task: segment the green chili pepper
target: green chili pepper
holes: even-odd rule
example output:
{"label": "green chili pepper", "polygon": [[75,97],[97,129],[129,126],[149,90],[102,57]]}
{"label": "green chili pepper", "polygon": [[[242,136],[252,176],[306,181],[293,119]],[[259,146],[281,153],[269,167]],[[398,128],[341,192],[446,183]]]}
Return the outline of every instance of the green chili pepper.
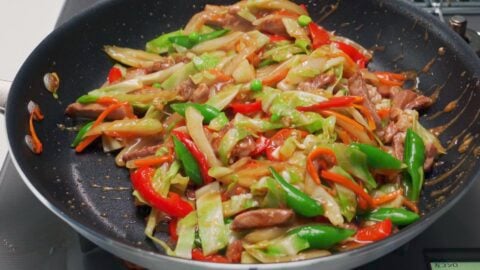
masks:
{"label": "green chili pepper", "polygon": [[220,29],[222,30],[218,30],[203,34],[193,33],[192,33],[188,35],[182,35],[172,36],[167,39],[172,43],[176,44],[189,49],[198,44],[199,43],[209,40],[217,38],[222,36],[229,32],[229,30],[227,29]]}
{"label": "green chili pepper", "polygon": [[338,228],[333,226],[325,225],[307,225],[290,230],[288,233],[290,235],[294,234],[307,241],[308,241],[310,248],[319,249],[325,249],[329,248],[335,244],[342,241],[355,234],[354,230]]}
{"label": "green chili pepper", "polygon": [[367,165],[372,168],[380,169],[384,169],[399,170],[404,168],[406,166],[402,162],[394,157],[388,153],[382,150],[377,147],[366,144],[357,143],[353,143],[352,146],[355,147],[365,154],[367,159]]}
{"label": "green chili pepper", "polygon": [[175,153],[177,157],[181,162],[184,170],[187,175],[195,184],[200,185],[203,183],[201,174],[200,169],[197,162],[193,156],[188,150],[185,145],[181,142],[174,136],[173,137],[174,147]]}
{"label": "green chili pepper", "polygon": [[286,192],[286,198],[287,206],[293,209],[297,213],[306,217],[312,217],[322,215],[324,212],[323,206],[313,199],[290,184],[272,167],[270,167],[270,172],[274,178]]}
{"label": "green chili pepper", "polygon": [[425,146],[423,141],[419,135],[409,128],[406,133],[405,144],[404,156],[404,160],[407,166],[407,170],[408,174],[406,178],[407,195],[409,199],[413,201],[417,201],[419,197],[421,189],[423,185],[424,177],[424,171],[423,167],[425,158]]}
{"label": "green chili pepper", "polygon": [[83,104],[93,103],[97,101],[99,97],[90,95],[86,94],[88,95],[83,95],[79,97],[76,101],[77,102]]}
{"label": "green chili pepper", "polygon": [[263,60],[259,63],[258,67],[260,68],[271,65],[272,64],[273,64],[277,62],[271,59],[266,59],[264,60]]}
{"label": "green chili pepper", "polygon": [[188,107],[193,107],[201,113],[204,118],[204,122],[208,123],[215,118],[221,114],[221,111],[212,106],[211,106],[207,104],[187,103],[174,103],[176,104],[171,104],[170,107],[176,112],[183,116],[185,116],[185,112]]}
{"label": "green chili pepper", "polygon": [[92,126],[95,121],[91,121],[83,126],[79,131],[74,139],[74,140],[71,145],[71,147],[75,147],[83,140],[86,133],[90,130]]}
{"label": "green chili pepper", "polygon": [[419,219],[419,215],[415,213],[402,208],[379,208],[365,215],[364,218],[368,220],[381,221],[385,220],[387,218],[391,220],[393,224],[402,226],[410,224]]}
{"label": "green chili pepper", "polygon": [[309,23],[312,22],[312,21],[311,17],[310,17],[306,15],[303,15],[299,16],[297,20],[300,25],[301,26],[305,27],[306,25],[307,27]]}

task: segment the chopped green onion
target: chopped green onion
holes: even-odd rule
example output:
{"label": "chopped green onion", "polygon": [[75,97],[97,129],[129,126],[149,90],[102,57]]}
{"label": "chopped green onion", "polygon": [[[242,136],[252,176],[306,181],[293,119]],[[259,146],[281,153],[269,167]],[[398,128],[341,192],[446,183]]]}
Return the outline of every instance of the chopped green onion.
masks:
{"label": "chopped green onion", "polygon": [[151,87],[157,88],[161,88],[161,84],[159,83],[155,83],[151,85],[153,86]]}
{"label": "chopped green onion", "polygon": [[263,87],[262,81],[258,79],[255,79],[251,81],[250,88],[252,91],[257,92],[261,91]]}
{"label": "chopped green onion", "polygon": [[306,15],[302,15],[298,17],[298,23],[301,24],[299,25],[304,27],[307,26],[311,21],[312,23],[312,21],[311,17],[310,17]]}

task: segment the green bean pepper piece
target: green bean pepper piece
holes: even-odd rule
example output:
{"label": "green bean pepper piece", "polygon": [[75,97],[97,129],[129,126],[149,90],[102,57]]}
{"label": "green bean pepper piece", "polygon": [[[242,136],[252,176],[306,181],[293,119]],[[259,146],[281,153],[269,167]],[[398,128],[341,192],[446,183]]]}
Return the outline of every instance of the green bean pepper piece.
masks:
{"label": "green bean pepper piece", "polygon": [[86,133],[90,130],[92,126],[95,121],[91,121],[83,126],[79,131],[74,139],[74,140],[71,145],[71,147],[75,147],[83,140]]}
{"label": "green bean pepper piece", "polygon": [[303,216],[308,217],[313,217],[318,216],[323,214],[324,212],[323,206],[313,199],[290,184],[272,167],[270,167],[270,171],[275,180],[277,181],[286,193],[286,200],[287,206],[294,210],[297,213]]}
{"label": "green bean pepper piece", "polygon": [[406,133],[404,153],[404,160],[407,166],[407,170],[408,174],[406,178],[407,196],[411,201],[417,201],[419,197],[421,189],[423,185],[424,179],[424,171],[423,167],[425,158],[425,146],[422,138],[411,129],[409,128]]}
{"label": "green bean pepper piece", "polygon": [[293,229],[288,232],[289,235],[295,234],[304,240],[308,241],[310,248],[319,249],[327,249],[336,244],[342,241],[355,234],[354,230],[338,228],[333,226],[325,225],[308,225]]}
{"label": "green bean pepper piece", "polygon": [[221,114],[221,111],[212,106],[211,106],[207,104],[187,103],[177,103],[169,105],[173,111],[183,116],[185,116],[185,112],[188,107],[193,107],[202,114],[203,117],[205,122],[208,123],[215,118]]}
{"label": "green bean pepper piece", "polygon": [[211,31],[213,32],[203,34],[193,33],[189,35],[180,35],[169,37],[168,40],[172,43],[176,44],[189,49],[198,44],[199,43],[209,40],[217,38],[222,36],[229,32],[229,30],[227,29],[220,29],[222,30]]}
{"label": "green bean pepper piece", "polygon": [[367,159],[367,165],[372,168],[378,169],[399,170],[403,169],[405,165],[399,160],[394,157],[393,156],[377,147],[371,145],[358,143],[351,144],[358,149],[366,155]]}
{"label": "green bean pepper piece", "polygon": [[86,94],[88,95],[83,95],[79,97],[76,101],[77,102],[83,104],[93,103],[97,101],[99,97],[90,95]]}
{"label": "green bean pepper piece", "polygon": [[368,220],[381,221],[385,220],[387,218],[391,220],[393,224],[403,226],[410,224],[414,222],[419,219],[419,215],[415,213],[402,208],[379,208],[365,215],[364,218]]}
{"label": "green bean pepper piece", "polygon": [[173,140],[175,153],[177,157],[181,162],[184,170],[187,175],[195,184],[200,185],[203,183],[202,178],[199,167],[196,160],[183,143],[178,140],[175,136],[172,136]]}

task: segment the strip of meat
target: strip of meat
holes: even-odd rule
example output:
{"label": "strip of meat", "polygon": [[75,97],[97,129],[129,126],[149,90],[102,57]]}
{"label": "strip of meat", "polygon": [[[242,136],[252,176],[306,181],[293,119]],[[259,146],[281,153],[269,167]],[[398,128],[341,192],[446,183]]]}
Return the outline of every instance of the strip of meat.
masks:
{"label": "strip of meat", "polygon": [[[235,31],[247,32],[253,30],[253,27],[251,23],[243,18],[237,15],[241,8],[237,5],[227,6],[229,7],[211,5],[207,5],[205,9],[206,15],[205,17],[206,19],[205,23],[208,25],[212,25],[217,26]],[[211,14],[215,14],[212,16]]]}
{"label": "strip of meat", "polygon": [[363,104],[370,112],[378,128],[379,127],[381,126],[381,120],[376,112],[374,104],[372,102],[368,93],[368,89],[364,80],[360,72],[355,73],[350,79],[349,77],[348,83],[349,91],[351,95],[360,96],[364,98]]}
{"label": "strip of meat", "polygon": [[202,103],[206,101],[207,100],[210,93],[210,89],[209,88],[206,84],[202,83],[197,86],[189,79],[187,79],[181,83],[177,86],[176,90],[181,97],[185,100],[191,101],[195,103]]}
{"label": "strip of meat", "polygon": [[250,156],[251,153],[255,150],[256,146],[254,138],[252,136],[248,136],[239,142],[238,142],[233,149],[231,154],[232,158],[237,159]]}
{"label": "strip of meat", "polygon": [[265,209],[258,209],[245,212],[240,214],[235,217],[232,223],[231,228],[234,230],[240,230],[258,228],[269,227],[274,226],[285,225],[291,222],[294,216],[293,210],[287,209],[263,208]]}
{"label": "strip of meat", "polygon": [[405,132],[399,132],[393,136],[393,141],[392,146],[393,150],[393,154],[397,159],[402,160],[403,160],[404,154],[404,146],[405,136]]}
{"label": "strip of meat", "polygon": [[256,27],[257,30],[270,34],[283,36],[287,37],[289,36],[286,30],[282,20],[283,16],[275,14],[271,14],[264,17],[255,21],[254,23]]}
{"label": "strip of meat", "polygon": [[235,263],[240,263],[241,259],[241,254],[243,250],[242,240],[236,240],[234,241],[228,245],[226,252],[226,257],[230,262]]}
{"label": "strip of meat", "polygon": [[307,91],[312,91],[318,89],[323,89],[324,87],[329,85],[335,81],[335,75],[331,74],[321,74],[314,77],[315,78],[300,83],[297,88],[300,90]]}
{"label": "strip of meat", "polygon": [[124,154],[122,158],[124,162],[126,162],[130,160],[133,160],[149,156],[154,155],[156,152],[161,146],[162,145],[154,145],[152,146],[146,146],[133,151],[128,153]]}
{"label": "strip of meat", "polygon": [[429,107],[432,105],[433,101],[430,97],[422,96],[424,95],[419,95],[412,101],[407,104],[406,103],[405,109],[409,109],[418,110],[424,109]]}
{"label": "strip of meat", "polygon": [[[68,105],[65,112],[68,116],[73,117],[84,118],[95,119],[105,110],[107,106],[100,104],[95,103],[87,104],[75,103],[71,103],[73,104]],[[107,117],[108,120],[119,120],[125,118],[127,114],[126,110],[123,106],[110,113]]]}
{"label": "strip of meat", "polygon": [[430,171],[432,168],[436,157],[438,152],[436,147],[431,143],[427,145],[426,146],[425,154],[424,169],[426,171]]}
{"label": "strip of meat", "polygon": [[413,91],[409,90],[401,90],[403,91],[399,91],[393,95],[392,104],[392,108],[407,109],[412,109],[417,110],[426,108],[430,106],[433,102],[431,98],[421,95],[418,94]]}

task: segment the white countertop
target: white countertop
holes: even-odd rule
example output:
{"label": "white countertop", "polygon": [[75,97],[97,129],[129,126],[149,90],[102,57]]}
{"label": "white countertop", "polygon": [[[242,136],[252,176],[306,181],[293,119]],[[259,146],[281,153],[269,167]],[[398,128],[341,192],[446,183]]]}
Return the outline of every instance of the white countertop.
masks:
{"label": "white countertop", "polygon": [[[0,0],[0,26],[1,42],[0,59],[1,63],[0,68],[0,80],[12,81],[21,65],[30,53],[42,39],[52,31],[62,8],[64,0],[17,0],[13,1],[7,0]],[[8,149],[4,121],[4,116],[0,114],[0,166],[3,162]]]}

